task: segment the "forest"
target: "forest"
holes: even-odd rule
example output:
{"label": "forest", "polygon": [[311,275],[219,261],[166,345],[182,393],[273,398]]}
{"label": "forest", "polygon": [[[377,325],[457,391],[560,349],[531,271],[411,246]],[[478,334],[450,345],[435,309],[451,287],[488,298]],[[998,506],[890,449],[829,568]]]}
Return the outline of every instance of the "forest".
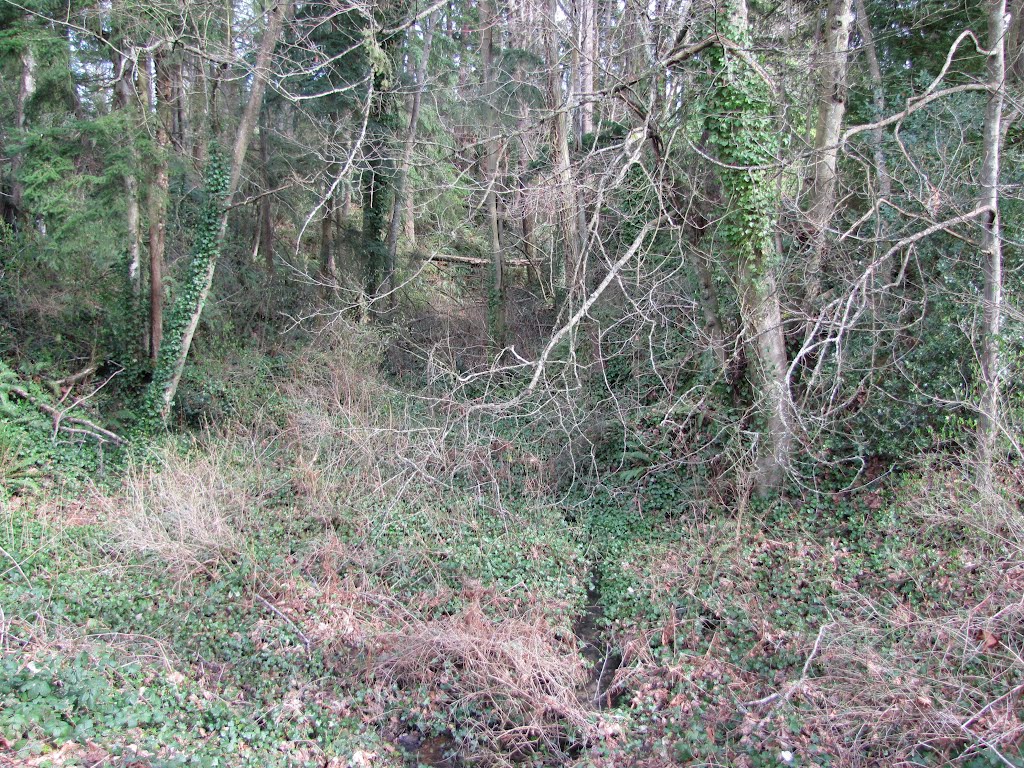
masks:
{"label": "forest", "polygon": [[178,766],[726,768],[1024,767],[1024,356],[1024,118],[1024,0],[0,0],[0,766],[151,768]]}

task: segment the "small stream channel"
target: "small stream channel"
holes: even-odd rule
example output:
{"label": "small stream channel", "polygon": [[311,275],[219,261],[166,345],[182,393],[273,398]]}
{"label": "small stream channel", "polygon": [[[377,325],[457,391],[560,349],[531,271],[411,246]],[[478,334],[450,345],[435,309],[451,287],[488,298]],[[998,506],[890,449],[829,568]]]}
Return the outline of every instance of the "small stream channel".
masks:
{"label": "small stream channel", "polygon": [[[605,612],[601,597],[600,582],[596,569],[592,565],[591,587],[588,591],[586,608],[573,627],[574,634],[580,642],[582,655],[590,664],[590,673],[577,692],[580,701],[585,707],[600,710],[612,706],[615,702],[615,695],[610,692],[618,668],[621,663],[621,654],[615,646],[609,642],[604,631]],[[459,768],[464,764],[456,753],[457,745],[450,735],[442,735],[420,740],[417,736],[406,734],[398,738],[398,744],[416,765],[434,768]]]}
{"label": "small stream channel", "polygon": [[594,585],[588,592],[586,610],[575,626],[574,633],[581,642],[583,656],[591,665],[591,673],[586,683],[579,691],[580,699],[586,706],[598,709],[608,708],[613,702],[609,694],[617,669],[621,662],[621,656],[615,646],[609,643],[604,635],[603,628],[604,610],[600,594],[600,586],[595,577]]}

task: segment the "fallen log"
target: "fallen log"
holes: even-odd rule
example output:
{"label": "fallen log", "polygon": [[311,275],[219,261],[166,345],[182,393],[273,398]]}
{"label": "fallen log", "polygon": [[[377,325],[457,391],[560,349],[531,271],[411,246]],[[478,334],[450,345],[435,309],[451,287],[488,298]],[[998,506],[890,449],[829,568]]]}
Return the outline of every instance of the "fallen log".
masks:
{"label": "fallen log", "polygon": [[[433,263],[463,265],[474,267],[482,267],[490,265],[490,260],[482,258],[439,253],[437,254],[432,254],[424,258],[425,263]],[[529,267],[534,266],[531,261],[524,259],[506,259],[502,261],[504,267]]]}

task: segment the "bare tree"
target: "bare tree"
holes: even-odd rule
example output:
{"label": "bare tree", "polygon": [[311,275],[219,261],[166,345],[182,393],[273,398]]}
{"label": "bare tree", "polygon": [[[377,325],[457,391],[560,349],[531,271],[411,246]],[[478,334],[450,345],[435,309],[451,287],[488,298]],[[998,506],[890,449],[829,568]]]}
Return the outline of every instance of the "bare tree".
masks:
{"label": "bare tree", "polygon": [[808,212],[810,228],[811,253],[806,273],[806,302],[809,315],[813,313],[820,292],[821,272],[825,265],[828,245],[827,230],[834,213],[837,183],[837,163],[842,125],[847,103],[847,77],[849,38],[853,19],[852,0],[830,0],[825,21],[826,29],[819,58],[818,117],[814,140],[814,156],[811,177]]}
{"label": "bare tree", "polygon": [[505,295],[503,258],[498,208],[498,172],[502,146],[498,131],[496,77],[494,55],[497,14],[492,0],[482,0],[480,7],[481,15],[480,52],[484,106],[487,116],[485,120],[487,135],[483,150],[482,171],[484,190],[483,206],[489,237],[490,267],[490,285],[488,299],[488,322],[492,343],[500,350],[505,344]]}
{"label": "bare tree", "polygon": [[403,145],[402,155],[396,173],[394,203],[387,238],[387,244],[390,280],[388,290],[391,302],[395,302],[395,293],[394,276],[396,268],[399,237],[403,215],[406,222],[406,237],[413,241],[415,235],[412,200],[409,188],[409,178],[416,141],[423,95],[428,76],[428,69],[435,27],[437,23],[438,13],[435,11],[428,16],[423,25],[423,38],[419,61],[413,72],[413,86],[409,122]]}
{"label": "bare tree", "polygon": [[553,180],[557,194],[556,213],[561,239],[559,255],[553,254],[554,261],[552,269],[554,287],[558,302],[568,298],[571,307],[578,288],[576,283],[581,265],[580,233],[578,226],[578,205],[569,149],[568,107],[563,97],[560,49],[560,35],[557,23],[559,13],[557,0],[549,0],[544,12],[544,32],[548,93],[548,105],[551,115],[550,135],[553,154]]}
{"label": "bare tree", "polygon": [[[170,124],[172,117],[172,93],[168,55],[162,42],[157,42],[152,56],[153,90],[154,103],[152,108],[155,145],[155,152],[150,169],[150,179],[147,197],[149,228],[149,325],[150,359],[155,362],[158,358],[163,337],[164,301],[164,282],[163,278],[166,246],[169,180]],[[148,93],[151,88],[147,74],[139,88]]]}
{"label": "bare tree", "polygon": [[992,474],[1000,428],[1000,407],[1003,367],[1000,351],[1003,308],[1003,262],[1000,208],[1000,191],[1002,127],[1005,93],[1007,16],[1005,0],[991,0],[988,10],[988,79],[990,88],[985,114],[983,158],[980,180],[979,204],[988,210],[982,220],[984,233],[982,242],[983,310],[981,364],[981,399],[978,425],[979,485],[983,494],[990,498],[993,491]]}

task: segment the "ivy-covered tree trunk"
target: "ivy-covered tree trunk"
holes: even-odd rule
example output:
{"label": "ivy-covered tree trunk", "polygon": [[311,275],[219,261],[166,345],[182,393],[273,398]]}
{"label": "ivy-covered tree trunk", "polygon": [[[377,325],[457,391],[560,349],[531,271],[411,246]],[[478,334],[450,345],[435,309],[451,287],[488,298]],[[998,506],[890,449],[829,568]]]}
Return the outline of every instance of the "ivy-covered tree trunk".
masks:
{"label": "ivy-covered tree trunk", "polygon": [[793,446],[792,411],[787,378],[788,365],[776,274],[778,259],[775,236],[778,219],[778,196],[775,171],[781,150],[770,87],[750,57],[752,48],[745,0],[729,0],[716,32],[730,44],[713,49],[711,64],[715,79],[705,123],[709,145],[720,162],[717,169],[728,201],[721,230],[735,264],[743,336],[750,365],[749,374],[760,431],[754,482],[762,494],[778,488],[783,482]]}
{"label": "ivy-covered tree trunk", "polygon": [[393,165],[390,155],[389,131],[386,124],[393,115],[392,97],[385,93],[375,93],[366,142],[367,164],[361,175],[362,199],[362,240],[364,267],[364,292],[371,314],[380,314],[380,308],[376,306],[376,301],[381,298],[382,291],[389,281],[387,248],[384,239],[389,215],[393,204]]}
{"label": "ivy-covered tree trunk", "polygon": [[166,326],[163,344],[146,397],[144,431],[150,431],[167,422],[188,352],[209,288],[221,243],[221,232],[229,183],[229,174],[220,153],[215,150],[210,152],[205,175],[205,201],[195,238],[194,249],[187,273],[178,290],[175,303]]}
{"label": "ivy-covered tree trunk", "polygon": [[365,45],[377,47],[370,55],[373,68],[373,81],[365,143],[366,165],[361,175],[362,199],[362,241],[364,268],[364,292],[370,316],[379,316],[383,309],[378,303],[391,285],[393,265],[389,264],[386,237],[395,198],[395,167],[393,153],[393,139],[398,126],[398,104],[394,90],[395,54],[399,39],[398,34],[389,34],[379,41],[370,40]]}
{"label": "ivy-covered tree trunk", "polygon": [[211,287],[217,260],[226,231],[228,206],[239,185],[246,153],[261,108],[273,52],[283,30],[286,5],[280,2],[272,8],[255,61],[252,87],[238,126],[229,169],[216,150],[210,152],[206,174],[206,202],[196,235],[195,248],[186,278],[179,291],[146,398],[147,425],[166,424],[187,358]]}
{"label": "ivy-covered tree trunk", "polygon": [[156,363],[162,345],[164,320],[164,283],[163,279],[166,239],[166,222],[169,187],[168,155],[170,151],[171,83],[166,52],[159,48],[152,55],[155,84],[155,105],[153,128],[155,150],[152,160],[148,193],[150,292],[149,330],[150,358]]}

